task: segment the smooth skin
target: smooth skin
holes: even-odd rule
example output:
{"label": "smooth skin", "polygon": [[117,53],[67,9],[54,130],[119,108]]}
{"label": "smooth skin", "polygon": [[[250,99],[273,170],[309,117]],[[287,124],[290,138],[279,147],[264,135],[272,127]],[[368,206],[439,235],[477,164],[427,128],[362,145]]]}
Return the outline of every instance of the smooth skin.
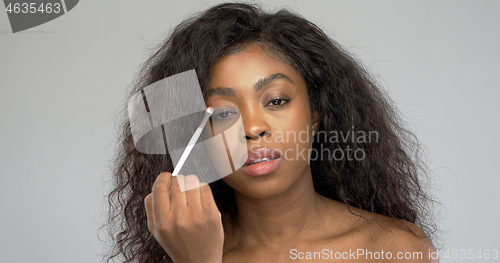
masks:
{"label": "smooth skin", "polygon": [[[296,69],[271,54],[258,44],[251,44],[239,52],[224,57],[213,67],[209,88],[211,96],[206,99],[207,106],[237,108],[243,120],[248,149],[267,147],[283,153],[288,150],[288,158],[284,158],[278,168],[270,174],[257,177],[246,174],[240,169],[222,179],[234,189],[238,212],[238,220],[242,236],[230,222],[224,222],[224,229],[208,185],[181,193],[176,183],[168,178],[168,173],[161,174],[155,182],[152,193],[145,199],[150,231],[176,263],[189,262],[328,262],[336,260],[320,258],[307,259],[307,251],[312,256],[326,250],[340,253],[360,249],[371,252],[390,252],[394,258],[398,252],[422,252],[422,259],[405,259],[405,262],[439,262],[428,258],[428,253],[435,251],[430,241],[420,229],[411,223],[360,210],[322,196],[314,191],[310,166],[306,159],[295,154],[312,148],[312,140],[287,139],[279,136],[288,132],[314,134],[320,121],[316,112],[311,112],[304,79]],[[195,176],[187,176],[185,182],[196,183]],[[371,261],[362,256],[352,260],[358,262]],[[372,259],[376,262],[384,262],[384,259]],[[411,229],[416,235],[404,229]],[[223,260],[221,251],[225,251]]]}

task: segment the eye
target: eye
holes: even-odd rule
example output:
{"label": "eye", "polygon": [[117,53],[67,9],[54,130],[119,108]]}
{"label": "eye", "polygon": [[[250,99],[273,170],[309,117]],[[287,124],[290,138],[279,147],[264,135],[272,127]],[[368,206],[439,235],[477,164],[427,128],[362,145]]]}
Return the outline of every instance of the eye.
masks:
{"label": "eye", "polygon": [[277,97],[279,98],[276,98],[270,101],[266,106],[278,107],[282,106],[286,103],[290,101],[291,100],[287,98],[283,98]]}
{"label": "eye", "polygon": [[217,115],[217,119],[218,118],[222,119],[227,117],[230,116],[231,113],[227,111],[223,111],[221,112]]}
{"label": "eye", "polygon": [[212,119],[216,121],[222,121],[230,119],[236,115],[237,115],[237,111],[236,113],[235,110],[231,110],[228,108],[223,108],[218,110],[213,114]]}

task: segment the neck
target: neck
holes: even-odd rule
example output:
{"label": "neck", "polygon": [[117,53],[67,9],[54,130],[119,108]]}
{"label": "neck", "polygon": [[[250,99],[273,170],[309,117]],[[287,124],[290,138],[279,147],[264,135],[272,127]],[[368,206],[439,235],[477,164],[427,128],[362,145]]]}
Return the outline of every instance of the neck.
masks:
{"label": "neck", "polygon": [[242,239],[243,243],[251,245],[264,245],[269,246],[273,244],[280,244],[289,240],[298,240],[312,234],[314,229],[318,229],[322,221],[322,207],[324,206],[323,197],[315,192],[310,169],[307,169],[307,172],[291,187],[286,191],[276,196],[263,199],[253,199],[236,192],[235,193],[236,202],[238,207],[238,222],[243,234]]}

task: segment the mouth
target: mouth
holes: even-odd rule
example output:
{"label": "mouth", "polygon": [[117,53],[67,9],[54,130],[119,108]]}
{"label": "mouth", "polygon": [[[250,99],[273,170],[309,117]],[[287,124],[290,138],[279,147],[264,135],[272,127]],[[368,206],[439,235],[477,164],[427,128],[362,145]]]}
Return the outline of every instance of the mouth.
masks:
{"label": "mouth", "polygon": [[265,157],[267,158],[263,158],[252,161],[244,165],[244,166],[248,166],[264,162],[268,161],[272,161],[278,159],[276,158],[269,158]]}
{"label": "mouth", "polygon": [[279,166],[282,160],[281,155],[279,152],[269,148],[263,147],[255,149],[249,151],[246,160],[245,164],[240,168],[247,174],[253,176],[260,176],[268,174],[276,170]]}

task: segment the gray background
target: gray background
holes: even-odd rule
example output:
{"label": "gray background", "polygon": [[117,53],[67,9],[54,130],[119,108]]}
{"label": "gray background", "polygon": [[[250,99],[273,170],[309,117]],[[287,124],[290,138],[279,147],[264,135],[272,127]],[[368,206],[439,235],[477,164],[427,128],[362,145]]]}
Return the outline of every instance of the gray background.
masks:
{"label": "gray background", "polygon": [[[24,32],[12,34],[4,8],[0,12],[0,214],[0,262],[99,262],[103,246],[98,237],[98,229],[103,222],[105,183],[109,178],[109,161],[114,151],[116,113],[122,108],[130,84],[140,64],[146,59],[149,48],[163,38],[168,30],[190,14],[204,9],[217,2],[184,1],[106,1],[86,0],[62,17]],[[499,138],[500,82],[500,1],[264,1],[266,7],[289,7],[317,24],[359,58],[397,103],[410,127],[426,147],[433,180],[433,190],[443,205],[440,226],[444,232],[444,249],[500,249],[498,218],[500,142]]]}

